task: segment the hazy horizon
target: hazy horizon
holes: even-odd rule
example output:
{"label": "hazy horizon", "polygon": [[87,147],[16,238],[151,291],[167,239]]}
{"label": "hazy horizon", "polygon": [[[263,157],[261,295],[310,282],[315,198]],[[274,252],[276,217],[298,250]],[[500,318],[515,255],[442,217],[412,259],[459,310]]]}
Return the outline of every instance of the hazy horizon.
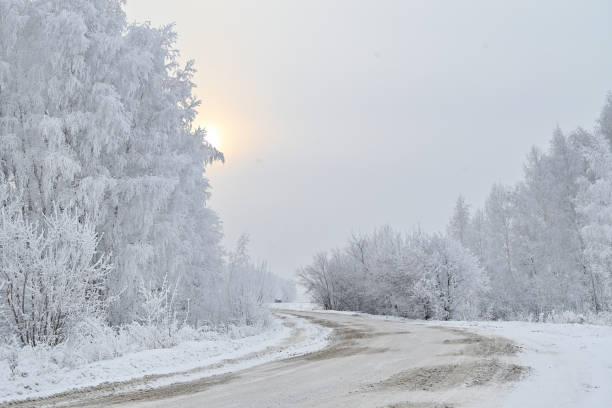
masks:
{"label": "hazy horizon", "polygon": [[556,125],[568,132],[579,126],[592,130],[608,90],[612,89],[612,56],[600,51],[612,49],[612,30],[607,22],[612,6],[604,1],[581,3],[537,2],[470,2],[471,7],[461,7],[458,3],[385,1],[296,2],[290,1],[238,2],[182,1],[168,2],[129,0],[126,9],[129,21],[151,21],[153,25],[175,22],[182,58],[197,60],[196,93],[203,101],[197,123],[211,127],[217,135],[219,147],[226,155],[226,164],[215,164],[206,172],[213,187],[210,206],[219,213],[224,225],[226,247],[231,248],[240,234],[249,232],[253,257],[268,260],[274,272],[291,277],[296,268],[308,262],[315,252],[339,245],[353,232],[366,231],[385,223],[405,230],[417,224],[430,231],[444,229],[457,196],[462,193],[471,204],[480,207],[493,182],[513,183],[522,176],[522,163],[532,144],[545,148]]}

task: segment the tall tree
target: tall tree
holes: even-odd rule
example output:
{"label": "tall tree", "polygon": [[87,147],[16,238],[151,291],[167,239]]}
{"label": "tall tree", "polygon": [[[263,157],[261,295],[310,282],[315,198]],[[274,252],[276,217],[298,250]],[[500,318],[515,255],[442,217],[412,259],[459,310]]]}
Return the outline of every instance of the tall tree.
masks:
{"label": "tall tree", "polygon": [[114,269],[107,290],[119,296],[112,310],[111,319],[115,323],[131,321],[138,310],[138,288],[141,277],[180,281],[183,307],[186,312],[189,298],[192,318],[208,319],[207,304],[215,296],[208,292],[221,271],[220,228],[216,215],[206,207],[209,185],[203,175],[206,164],[224,157],[206,141],[206,131],[192,127],[199,101],[193,94],[193,61],[181,66],[174,45],[176,35],[171,26],[153,28],[149,25],[128,25],[120,0],[0,0],[0,181],[9,187],[12,195],[23,197],[23,212],[29,220],[41,220],[55,209],[72,211],[78,218],[92,221],[100,238],[98,252],[110,254]]}
{"label": "tall tree", "polygon": [[605,138],[610,146],[612,146],[612,92],[608,92],[606,99],[606,102],[600,114],[600,117],[598,123],[598,130],[599,134]]}
{"label": "tall tree", "polygon": [[470,210],[463,196],[459,196],[457,199],[452,217],[447,228],[448,235],[457,240],[463,246],[467,247],[469,236],[469,232],[468,232],[470,221]]}

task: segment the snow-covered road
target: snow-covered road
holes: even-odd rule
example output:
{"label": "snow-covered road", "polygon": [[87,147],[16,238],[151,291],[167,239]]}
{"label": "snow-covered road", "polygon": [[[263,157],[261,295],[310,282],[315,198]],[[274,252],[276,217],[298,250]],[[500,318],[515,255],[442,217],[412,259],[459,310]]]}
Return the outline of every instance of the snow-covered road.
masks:
{"label": "snow-covered road", "polygon": [[[376,407],[432,408],[451,407],[505,407],[606,408],[612,406],[612,328],[601,326],[512,322],[422,322],[345,312],[327,312],[303,310],[276,310],[277,315],[293,328],[292,335],[272,349],[201,370],[194,370],[179,374],[151,377],[146,380],[100,387],[21,406],[57,406],[188,407]],[[322,349],[326,334],[334,329],[331,345]]]}
{"label": "snow-covered road", "polygon": [[515,322],[420,322],[350,313],[294,311],[298,315],[309,317],[319,324],[335,327],[339,336],[335,345],[314,355],[255,367],[206,390],[165,400],[131,403],[123,406],[146,407],[197,407],[204,404],[208,407],[336,407],[340,406],[434,408],[438,407],[575,408],[609,408],[612,404],[612,327],[574,324],[551,324]]}
{"label": "snow-covered road", "polygon": [[144,393],[131,396],[132,400],[119,403],[120,407],[225,407],[418,407],[427,408],[453,406],[496,407],[512,390],[513,385],[530,371],[518,364],[517,347],[501,338],[480,336],[461,329],[437,327],[422,323],[379,319],[364,315],[345,313],[326,313],[307,311],[291,311],[294,315],[310,319],[314,323],[335,329],[335,341],[331,346],[316,353],[257,366],[230,376],[193,383],[191,388],[162,399]]}

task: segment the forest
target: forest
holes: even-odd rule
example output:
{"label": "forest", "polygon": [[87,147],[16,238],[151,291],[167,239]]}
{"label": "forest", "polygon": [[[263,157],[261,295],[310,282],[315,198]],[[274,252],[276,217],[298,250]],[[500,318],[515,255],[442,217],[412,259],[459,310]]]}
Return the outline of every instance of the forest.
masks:
{"label": "forest", "polygon": [[369,234],[354,236],[343,247],[315,255],[311,264],[300,269],[301,280],[316,301],[326,309],[352,310],[422,319],[464,319],[558,321],[611,321],[612,296],[612,93],[608,98],[593,133],[580,128],[565,134],[558,128],[554,130],[549,147],[543,151],[534,146],[524,162],[524,179],[513,185],[494,184],[482,208],[472,208],[461,195],[457,200],[446,233],[427,234],[419,230],[404,233],[385,226]]}
{"label": "forest", "polygon": [[148,24],[128,24],[121,0],[28,1],[0,0],[0,344],[9,347],[61,346],[71,351],[70,359],[96,360],[120,355],[127,350],[172,346],[183,338],[198,338],[204,330],[225,330],[229,327],[264,327],[270,319],[264,304],[276,298],[290,300],[296,292],[293,283],[272,274],[266,264],[253,261],[248,252],[248,236],[242,237],[233,251],[221,247],[222,225],[218,215],[206,205],[211,191],[204,171],[212,162],[225,160],[223,154],[208,143],[206,130],[193,124],[200,101],[194,94],[194,62],[181,63],[172,25],[156,28]]}

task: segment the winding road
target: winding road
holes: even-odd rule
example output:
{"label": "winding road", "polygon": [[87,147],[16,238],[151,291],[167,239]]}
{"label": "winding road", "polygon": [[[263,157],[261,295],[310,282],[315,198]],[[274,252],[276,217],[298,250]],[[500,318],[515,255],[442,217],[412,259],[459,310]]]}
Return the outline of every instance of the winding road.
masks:
{"label": "winding road", "polygon": [[80,397],[77,405],[71,405],[69,396],[40,404],[50,406],[95,406],[181,408],[282,407],[351,407],[428,408],[459,407],[498,407],[515,382],[528,375],[529,369],[518,365],[517,346],[502,338],[481,336],[467,331],[412,322],[385,320],[358,314],[276,310],[279,316],[290,314],[334,329],[334,339],[328,347],[318,352],[264,364],[230,374],[160,388],[88,398]]}

